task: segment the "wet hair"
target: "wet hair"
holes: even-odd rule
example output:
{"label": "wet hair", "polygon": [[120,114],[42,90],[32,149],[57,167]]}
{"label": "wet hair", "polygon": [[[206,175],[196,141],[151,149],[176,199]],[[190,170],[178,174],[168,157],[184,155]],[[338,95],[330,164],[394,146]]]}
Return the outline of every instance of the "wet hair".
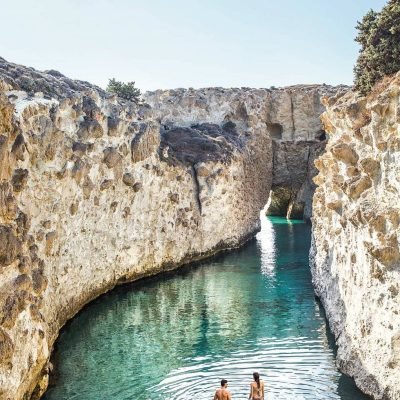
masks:
{"label": "wet hair", "polygon": [[257,384],[257,387],[260,388],[260,376],[258,372],[254,372],[253,375],[253,377]]}
{"label": "wet hair", "polygon": [[229,382],[225,379],[222,379],[221,382],[221,387],[226,386],[224,385],[228,383]]}

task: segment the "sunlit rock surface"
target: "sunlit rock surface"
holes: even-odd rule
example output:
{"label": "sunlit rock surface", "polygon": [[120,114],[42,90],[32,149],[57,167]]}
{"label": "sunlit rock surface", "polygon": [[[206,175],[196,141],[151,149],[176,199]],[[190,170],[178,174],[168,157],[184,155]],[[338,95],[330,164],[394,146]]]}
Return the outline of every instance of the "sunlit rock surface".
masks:
{"label": "sunlit rock surface", "polygon": [[315,181],[318,185],[314,198],[313,213],[313,244],[311,252],[313,278],[317,293],[322,301],[338,344],[338,364],[343,371],[355,377],[357,385],[377,399],[400,399],[400,303],[399,299],[400,281],[399,225],[400,221],[400,74],[381,83],[367,98],[361,98],[350,92],[344,96],[325,100],[328,109],[323,118],[329,137],[326,153],[316,162],[320,172]]}
{"label": "sunlit rock surface", "polygon": [[17,400],[40,396],[47,386],[50,353],[61,326],[88,302],[117,284],[178,267],[182,264],[211,255],[221,250],[239,246],[258,229],[260,211],[267,201],[273,180],[273,141],[319,141],[322,127],[317,116],[322,109],[318,102],[319,94],[336,92],[334,88],[310,86],[274,90],[218,89],[163,91],[147,94],[143,105],[125,102],[85,82],[73,81],[54,71],[43,73],[0,60],[0,399]]}
{"label": "sunlit rock surface", "polygon": [[332,95],[346,92],[347,86],[332,87],[327,85],[300,85],[275,89],[254,89],[246,88],[236,89],[208,88],[195,90],[191,89],[161,90],[145,93],[145,100],[152,105],[164,132],[168,135],[170,130],[196,128],[195,124],[221,124],[221,120],[229,130],[230,121],[235,121],[238,126],[242,126],[244,121],[263,130],[263,134],[269,136],[273,142],[272,152],[273,158],[271,205],[268,211],[269,215],[287,216],[289,218],[310,219],[312,212],[312,198],[315,188],[312,178],[316,175],[314,160],[323,152],[326,141],[326,136],[319,117],[325,109],[320,100],[322,95]]}

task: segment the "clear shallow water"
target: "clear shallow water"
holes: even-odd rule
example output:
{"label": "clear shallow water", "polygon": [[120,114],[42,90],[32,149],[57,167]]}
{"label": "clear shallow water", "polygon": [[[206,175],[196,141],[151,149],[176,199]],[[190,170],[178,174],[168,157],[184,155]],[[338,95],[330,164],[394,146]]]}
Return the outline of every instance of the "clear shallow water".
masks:
{"label": "clear shallow water", "polygon": [[57,345],[56,357],[57,379],[44,398],[48,400],[109,400],[211,400],[221,378],[227,378],[234,400],[246,399],[252,372],[259,371],[266,383],[268,400],[333,399],[358,400],[367,399],[356,388],[351,380],[338,372],[335,367],[334,352],[328,336],[323,312],[315,300],[308,265],[308,254],[310,243],[310,227],[302,223],[292,223],[280,218],[263,219],[263,229],[252,242],[240,250],[227,254],[212,262],[183,271],[175,275],[120,288],[94,302],[86,308],[63,330]]}

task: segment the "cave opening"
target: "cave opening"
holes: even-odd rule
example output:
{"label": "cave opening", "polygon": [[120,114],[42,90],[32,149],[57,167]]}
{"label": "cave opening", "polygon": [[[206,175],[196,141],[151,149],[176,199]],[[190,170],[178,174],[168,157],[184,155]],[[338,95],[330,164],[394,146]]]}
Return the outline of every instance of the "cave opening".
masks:
{"label": "cave opening", "polygon": [[262,212],[263,215],[274,217],[283,217],[287,219],[294,220],[301,220],[308,219],[305,216],[305,203],[297,200],[297,193],[294,193],[290,188],[282,187],[274,187],[270,192],[267,204],[265,206]]}
{"label": "cave opening", "polygon": [[278,123],[270,123],[272,124],[267,124],[267,127],[271,138],[276,140],[280,140],[282,139],[283,129],[282,125]]}
{"label": "cave opening", "polygon": [[322,129],[318,131],[316,135],[316,139],[320,141],[324,141],[327,140],[327,134],[325,130]]}

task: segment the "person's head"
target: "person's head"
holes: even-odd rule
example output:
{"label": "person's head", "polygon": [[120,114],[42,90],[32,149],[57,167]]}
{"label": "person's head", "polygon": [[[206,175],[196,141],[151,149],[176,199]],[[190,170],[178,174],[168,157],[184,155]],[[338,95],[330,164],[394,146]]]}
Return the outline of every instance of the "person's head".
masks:
{"label": "person's head", "polygon": [[254,372],[253,375],[254,380],[257,384],[258,387],[260,387],[260,376],[258,372]]}
{"label": "person's head", "polygon": [[222,388],[226,388],[228,384],[228,381],[226,379],[222,379],[221,382],[221,386]]}

